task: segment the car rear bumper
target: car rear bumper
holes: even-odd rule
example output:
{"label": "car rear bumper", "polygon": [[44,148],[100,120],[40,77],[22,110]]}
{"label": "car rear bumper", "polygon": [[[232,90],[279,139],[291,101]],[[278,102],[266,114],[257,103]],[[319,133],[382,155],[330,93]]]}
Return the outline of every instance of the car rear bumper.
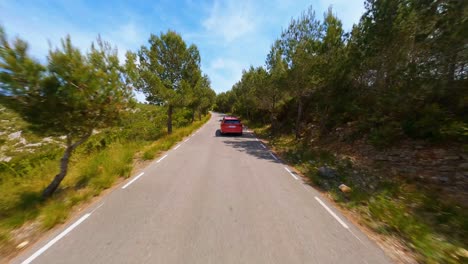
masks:
{"label": "car rear bumper", "polygon": [[243,129],[241,128],[224,128],[226,129],[221,129],[221,133],[225,134],[228,133],[242,133]]}

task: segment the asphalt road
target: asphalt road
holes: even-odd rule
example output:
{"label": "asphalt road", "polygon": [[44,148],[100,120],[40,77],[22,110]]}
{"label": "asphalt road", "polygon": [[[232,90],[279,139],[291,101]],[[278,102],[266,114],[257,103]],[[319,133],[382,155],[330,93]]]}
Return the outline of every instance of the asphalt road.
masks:
{"label": "asphalt road", "polygon": [[213,114],[212,119],[196,133],[169,151],[142,171],[126,181],[66,225],[34,245],[13,261],[15,263],[218,263],[390,263],[384,252],[347,220],[315,190],[307,185],[279,160],[249,132],[240,137],[217,135],[219,114]]}

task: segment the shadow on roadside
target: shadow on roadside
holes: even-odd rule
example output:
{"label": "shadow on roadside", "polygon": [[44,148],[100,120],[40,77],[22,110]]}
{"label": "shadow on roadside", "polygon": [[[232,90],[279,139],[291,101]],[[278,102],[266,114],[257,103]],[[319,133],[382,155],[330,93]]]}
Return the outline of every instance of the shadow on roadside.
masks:
{"label": "shadow on roadside", "polygon": [[222,142],[228,146],[232,147],[238,151],[251,155],[258,159],[262,159],[270,161],[276,163],[280,163],[280,160],[275,159],[267,148],[262,147],[262,142],[256,141],[254,135],[249,133],[245,133],[241,136],[237,135],[225,134],[221,134],[220,130],[218,129],[215,134],[216,137],[223,137]]}

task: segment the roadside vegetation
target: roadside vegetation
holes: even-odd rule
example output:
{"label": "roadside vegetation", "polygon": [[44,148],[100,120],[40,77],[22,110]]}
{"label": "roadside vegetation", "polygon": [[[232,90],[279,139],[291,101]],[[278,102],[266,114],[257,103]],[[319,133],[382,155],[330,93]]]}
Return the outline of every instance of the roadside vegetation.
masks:
{"label": "roadside vegetation", "polygon": [[94,197],[122,180],[131,176],[134,169],[140,163],[155,158],[201,126],[210,118],[209,114],[202,117],[200,121],[190,122],[191,114],[188,109],[181,109],[174,113],[174,130],[172,134],[168,134],[165,130],[165,125],[166,111],[164,107],[145,104],[138,104],[124,116],[120,126],[109,128],[98,132],[91,136],[88,141],[77,148],[70,161],[70,168],[58,191],[50,199],[43,199],[41,192],[58,170],[57,164],[59,163],[63,149],[64,139],[57,137],[47,139],[30,137],[28,127],[17,114],[6,108],[0,103],[0,120],[4,120],[0,125],[4,131],[11,131],[12,127],[17,131],[22,131],[21,135],[27,140],[25,144],[19,144],[19,140],[9,140],[7,134],[0,135],[2,142],[2,154],[10,155],[11,160],[0,162],[0,191],[1,195],[0,200],[0,253],[5,254],[11,253],[12,249],[21,242],[30,240],[42,232],[64,222],[72,212]]}
{"label": "roadside vegetation", "polygon": [[[269,126],[248,123],[249,127],[253,129],[260,138],[264,139],[273,150],[285,161],[296,168],[301,174],[305,176],[309,184],[328,194],[328,197],[351,212],[353,216],[361,223],[385,238],[378,243],[382,243],[391,257],[402,263],[405,256],[400,256],[394,251],[393,239],[401,240],[403,245],[413,252],[413,256],[419,263],[464,263],[468,258],[468,253],[466,249],[468,233],[468,215],[465,207],[449,197],[441,197],[441,190],[433,185],[424,185],[413,179],[394,178],[388,171],[386,167],[364,165],[354,160],[352,156],[344,155],[338,150],[329,148],[325,142],[318,142],[312,145],[296,140],[294,134],[271,135]],[[351,192],[342,192],[339,187],[342,183],[351,188]]]}
{"label": "roadside vegetation", "polygon": [[[63,39],[60,47],[51,48],[44,64],[29,55],[28,43],[18,38],[10,40],[0,26],[0,252],[0,263],[7,254],[15,254],[14,247],[21,243],[34,240],[43,232],[66,220],[72,212],[80,208],[88,201],[121,180],[131,176],[135,168],[156,157],[193,132],[210,118],[209,110],[212,106],[216,96],[209,79],[200,69],[201,60],[197,47],[193,44],[188,47],[179,34],[173,31],[150,36],[149,47],[143,47],[138,53],[126,52],[126,62],[119,62],[117,50],[99,37],[86,53],[73,46],[70,35]],[[146,96],[146,104],[138,103],[133,97],[133,90],[141,91]],[[170,70],[172,79],[163,79]]]}
{"label": "roadside vegetation", "polygon": [[[310,179],[311,184],[329,193],[333,199],[359,216],[362,222],[385,236],[398,238],[420,263],[462,263],[468,261],[468,224],[467,220],[468,182],[468,102],[468,84],[466,34],[468,5],[466,1],[403,1],[369,0],[365,2],[366,10],[359,23],[346,33],[339,19],[330,8],[319,20],[311,7],[292,21],[270,48],[264,67],[251,67],[243,71],[241,79],[230,90],[217,96],[215,110],[238,115],[249,121],[249,125],[283,157]],[[344,192],[339,187],[342,183],[351,189]]]}

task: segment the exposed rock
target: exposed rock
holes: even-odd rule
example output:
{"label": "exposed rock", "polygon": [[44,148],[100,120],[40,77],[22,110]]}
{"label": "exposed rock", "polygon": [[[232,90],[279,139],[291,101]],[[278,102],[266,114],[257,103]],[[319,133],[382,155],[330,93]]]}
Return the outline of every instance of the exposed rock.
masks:
{"label": "exposed rock", "polygon": [[23,242],[17,245],[16,247],[17,249],[21,249],[28,245],[29,243],[29,241],[23,241]]}
{"label": "exposed rock", "polygon": [[16,131],[18,132],[14,132],[8,135],[8,139],[11,140],[18,140],[19,142],[15,144],[15,146],[20,145],[26,145],[27,143],[26,139],[21,136],[22,132],[23,131]]}
{"label": "exposed rock", "polygon": [[413,173],[417,171],[417,168],[413,166],[402,166],[396,169],[396,171],[400,173]]}
{"label": "exposed rock", "polygon": [[18,132],[11,133],[8,137],[10,140],[20,139],[21,137],[22,131],[16,131]]}
{"label": "exposed rock", "polygon": [[468,163],[463,163],[459,165],[459,168],[464,170],[468,170]]}
{"label": "exposed rock", "polygon": [[459,158],[459,156],[447,156],[443,159],[448,160],[458,160]]}
{"label": "exposed rock", "polygon": [[456,254],[465,258],[468,258],[468,250],[467,250],[463,248],[458,248],[458,251],[457,249]]}
{"label": "exposed rock", "polygon": [[5,157],[0,157],[0,161],[4,162],[8,162],[12,160],[12,157],[4,156]]}
{"label": "exposed rock", "polygon": [[445,176],[444,176],[435,177],[438,179],[436,180],[442,183],[447,183],[449,182],[449,178]]}
{"label": "exposed rock", "polygon": [[447,151],[443,149],[434,149],[433,152],[434,154],[442,156],[446,154]]}
{"label": "exposed rock", "polygon": [[36,147],[41,146],[44,144],[40,142],[37,143],[31,143],[24,146],[27,147]]}
{"label": "exposed rock", "polygon": [[47,138],[43,138],[42,141],[49,143],[55,142],[55,140],[50,137],[45,137]]}
{"label": "exposed rock", "polygon": [[347,193],[351,192],[352,190],[351,188],[344,184],[340,184],[342,185],[338,185],[340,186],[338,187],[342,192]]}
{"label": "exposed rock", "polygon": [[454,168],[449,166],[442,166],[437,169],[442,172],[447,172],[454,171]]}
{"label": "exposed rock", "polygon": [[388,161],[389,159],[389,158],[383,155],[378,155],[374,157],[374,160],[379,161]]}
{"label": "exposed rock", "polygon": [[465,177],[462,173],[456,173],[454,177],[455,180],[462,181],[466,178]]}
{"label": "exposed rock", "polygon": [[332,178],[336,177],[336,172],[335,170],[328,167],[322,167],[318,168],[318,174],[320,177],[327,178]]}

